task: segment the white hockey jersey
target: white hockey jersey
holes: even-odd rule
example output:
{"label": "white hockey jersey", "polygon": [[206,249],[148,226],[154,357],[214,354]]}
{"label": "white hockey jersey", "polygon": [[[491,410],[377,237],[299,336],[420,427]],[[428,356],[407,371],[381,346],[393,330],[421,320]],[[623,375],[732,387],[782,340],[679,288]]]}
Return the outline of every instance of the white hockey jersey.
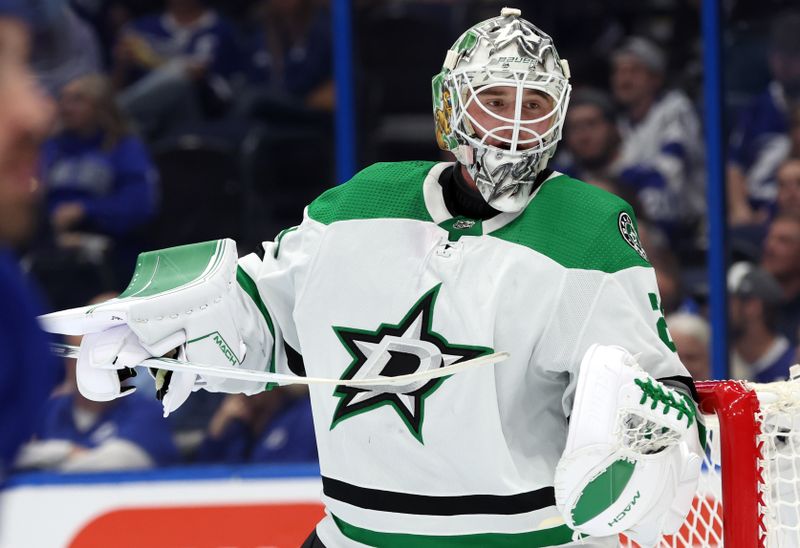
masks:
{"label": "white hockey jersey", "polygon": [[311,386],[311,395],[327,516],[316,530],[326,546],[436,547],[551,546],[570,542],[572,535],[554,507],[553,474],[564,446],[577,369],[585,350],[593,343],[618,344],[638,355],[641,366],[656,378],[689,379],[675,352],[661,311],[654,273],[640,244],[631,207],[614,195],[556,173],[544,182],[521,213],[502,213],[486,221],[453,216],[446,207],[437,178],[448,163],[407,162],[372,165],[341,186],[327,191],[307,208],[302,224],[265,245],[265,259],[253,255],[240,259],[240,283],[258,304],[277,340],[271,368],[283,373],[301,370],[288,355],[301,354],[306,375],[347,379],[370,372],[397,375],[424,368],[441,367],[497,350],[511,353],[507,361],[419,384],[401,392]]}

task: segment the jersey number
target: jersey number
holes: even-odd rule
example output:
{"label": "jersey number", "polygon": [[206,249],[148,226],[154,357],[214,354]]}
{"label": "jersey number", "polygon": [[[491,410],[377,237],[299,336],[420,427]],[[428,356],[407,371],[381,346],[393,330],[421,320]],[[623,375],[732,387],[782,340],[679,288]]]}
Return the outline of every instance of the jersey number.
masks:
{"label": "jersey number", "polygon": [[663,308],[658,301],[658,296],[654,293],[649,293],[648,295],[652,309],[660,314],[656,324],[659,337],[670,350],[674,352],[676,351],[676,347],[670,336],[664,314]]}

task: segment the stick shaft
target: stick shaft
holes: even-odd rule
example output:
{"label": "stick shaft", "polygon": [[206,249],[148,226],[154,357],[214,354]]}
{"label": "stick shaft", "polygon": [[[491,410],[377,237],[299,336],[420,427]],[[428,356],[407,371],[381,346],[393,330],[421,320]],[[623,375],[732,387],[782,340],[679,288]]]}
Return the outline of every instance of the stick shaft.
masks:
{"label": "stick shaft", "polygon": [[[180,372],[191,372],[205,376],[266,383],[291,384],[323,384],[358,387],[383,386],[394,384],[405,384],[415,381],[433,379],[451,375],[465,370],[506,360],[510,356],[506,351],[490,354],[444,367],[397,376],[378,377],[348,380],[331,378],[307,377],[243,369],[227,366],[219,366],[200,364],[161,357],[155,357],[144,360],[140,365],[145,367]],[[52,343],[51,348],[56,355],[67,358],[78,358],[79,347],[57,343]]]}

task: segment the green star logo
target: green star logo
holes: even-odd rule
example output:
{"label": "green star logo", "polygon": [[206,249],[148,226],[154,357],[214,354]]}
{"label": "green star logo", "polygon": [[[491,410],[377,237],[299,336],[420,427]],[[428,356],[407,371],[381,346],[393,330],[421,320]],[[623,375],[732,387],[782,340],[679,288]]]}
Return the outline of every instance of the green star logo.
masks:
{"label": "green star logo", "polygon": [[[380,377],[391,377],[448,366],[483,355],[490,354],[494,350],[485,347],[451,344],[442,336],[432,330],[433,312],[441,283],[424,294],[398,324],[381,324],[374,332],[344,327],[332,327],[352,358],[351,363],[340,378],[344,380]],[[423,443],[422,431],[425,401],[449,377],[441,377],[436,379],[413,381],[406,384],[388,384],[367,389],[338,385],[332,393],[339,401],[332,420],[331,430],[343,421],[382,406],[388,406],[394,409],[418,442]]]}

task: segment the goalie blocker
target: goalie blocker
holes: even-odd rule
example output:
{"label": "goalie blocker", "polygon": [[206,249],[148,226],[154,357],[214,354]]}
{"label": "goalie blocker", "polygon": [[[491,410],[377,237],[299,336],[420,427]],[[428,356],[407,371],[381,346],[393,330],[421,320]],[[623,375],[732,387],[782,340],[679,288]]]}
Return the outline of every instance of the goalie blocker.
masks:
{"label": "goalie blocker", "polygon": [[699,477],[702,459],[698,419],[694,403],[690,397],[655,380],[640,368],[631,354],[620,347],[593,345],[588,349],[581,363],[565,449],[557,466],[554,483],[556,504],[568,525],[578,532],[594,536],[616,535],[623,532],[642,546],[654,546],[662,535],[676,532],[688,514]]}
{"label": "goalie blocker", "polygon": [[[52,313],[41,317],[42,326],[48,332],[84,336],[77,364],[78,388],[86,398],[101,401],[110,400],[130,392],[124,384],[125,372],[151,356],[163,356],[178,348],[180,361],[190,360],[215,366],[230,366],[257,371],[272,370],[281,345],[272,344],[280,335],[262,305],[249,276],[239,264],[235,241],[223,239],[140,254],[130,285],[119,297],[96,305]],[[155,381],[169,385],[158,387],[163,396],[165,416],[179,407],[195,389],[202,387],[210,391],[256,393],[264,390],[264,382],[200,376],[193,372],[176,371],[167,378],[158,374]]]}

